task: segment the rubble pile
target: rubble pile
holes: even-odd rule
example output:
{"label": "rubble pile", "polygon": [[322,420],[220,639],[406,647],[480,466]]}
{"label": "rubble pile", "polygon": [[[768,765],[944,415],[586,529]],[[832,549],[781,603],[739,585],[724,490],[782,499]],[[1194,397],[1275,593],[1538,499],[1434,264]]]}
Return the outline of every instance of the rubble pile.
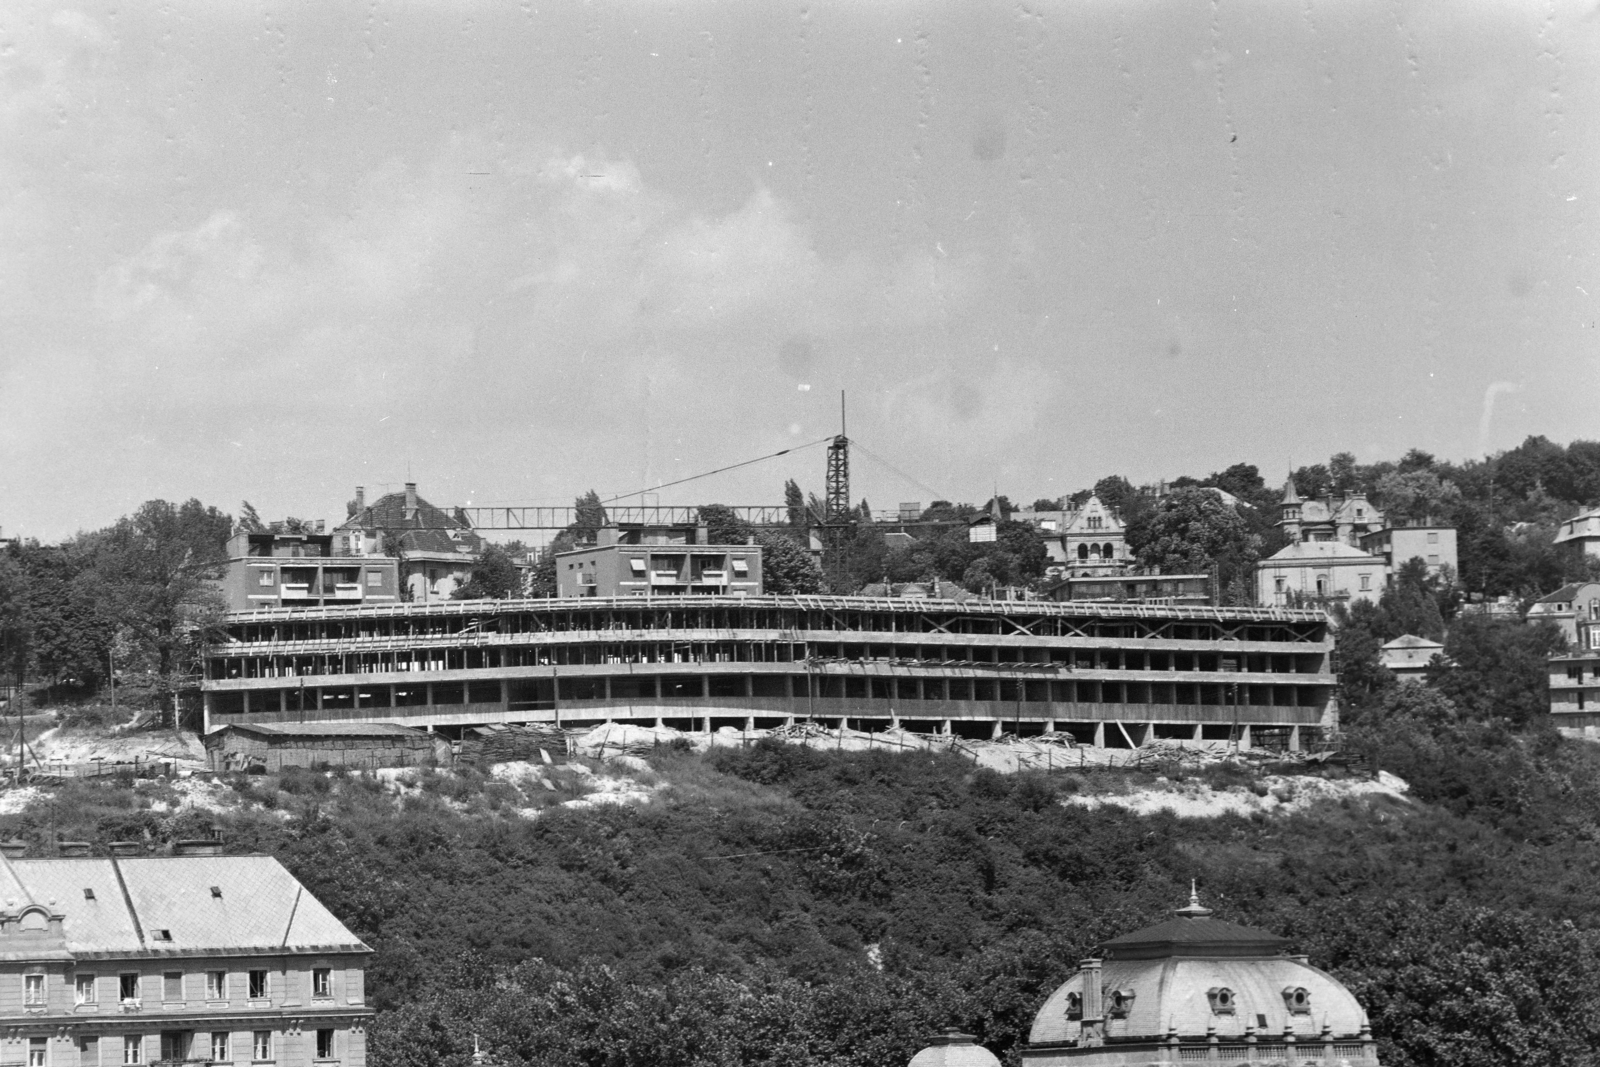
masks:
{"label": "rubble pile", "polygon": [[522,726],[489,726],[471,730],[462,739],[459,756],[463,761],[484,765],[535,760],[565,759],[569,751],[567,733],[554,725],[530,724]]}

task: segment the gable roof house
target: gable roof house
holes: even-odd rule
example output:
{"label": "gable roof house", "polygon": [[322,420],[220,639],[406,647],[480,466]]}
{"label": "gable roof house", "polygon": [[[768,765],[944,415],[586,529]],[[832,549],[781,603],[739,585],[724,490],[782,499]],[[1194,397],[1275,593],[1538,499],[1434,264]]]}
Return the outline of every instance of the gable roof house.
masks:
{"label": "gable roof house", "polygon": [[365,1032],[373,1012],[366,1005],[363,970],[369,950],[273,857],[221,855],[215,842],[181,842],[172,857],[118,855],[90,856],[88,844],[63,843],[62,855],[43,858],[0,857],[0,971],[9,994],[0,1003],[8,1046],[6,1062],[36,1064],[271,1062],[277,1067],[304,1067],[332,1061],[343,1067],[365,1067]]}
{"label": "gable roof house", "polygon": [[407,482],[403,492],[387,494],[368,504],[362,487],[356,487],[355,509],[349,519],[334,530],[336,552],[347,555],[391,555],[399,559],[400,583],[405,598],[417,603],[449,600],[456,588],[469,582],[472,568],[481,558],[486,544],[459,510],[451,514],[420,497],[415,482]]}

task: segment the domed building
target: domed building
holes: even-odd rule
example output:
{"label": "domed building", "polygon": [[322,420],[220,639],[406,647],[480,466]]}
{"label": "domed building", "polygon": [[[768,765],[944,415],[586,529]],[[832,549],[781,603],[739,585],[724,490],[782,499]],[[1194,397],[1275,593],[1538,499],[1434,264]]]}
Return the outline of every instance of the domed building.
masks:
{"label": "domed building", "polygon": [[1125,1067],[1183,1063],[1245,1064],[1265,1061],[1289,1065],[1378,1067],[1376,1047],[1362,1006],[1341,983],[1300,956],[1287,954],[1287,940],[1267,932],[1219,920],[1192,893],[1188,906],[1176,910],[1174,919],[1104,942],[1098,957],[1082,960],[1079,971],[1053,993],[1037,1014],[1021,1059],[1030,1067]]}

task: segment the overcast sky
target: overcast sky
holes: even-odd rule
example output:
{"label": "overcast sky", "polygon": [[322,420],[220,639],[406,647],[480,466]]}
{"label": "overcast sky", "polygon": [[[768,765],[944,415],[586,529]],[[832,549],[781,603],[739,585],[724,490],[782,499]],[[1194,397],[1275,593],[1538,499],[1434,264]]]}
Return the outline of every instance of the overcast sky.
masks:
{"label": "overcast sky", "polygon": [[[586,488],[618,494],[836,433],[839,389],[849,390],[850,435],[909,478],[856,451],[853,490],[879,508],[910,500],[1056,497],[1115,472],[1139,481],[1254,462],[1270,475],[1348,449],[1366,462],[1420,447],[1456,460],[1515,445],[1525,436],[1599,437],[1600,7],[1583,2],[1287,2],[572,2],[37,5],[0,4],[0,528],[49,540],[107,523],[153,496],[338,520],[357,483],[375,494],[414,479],[433,503],[567,503]],[[661,494],[662,502],[778,503],[786,476],[820,493],[825,457],[815,448]]]}

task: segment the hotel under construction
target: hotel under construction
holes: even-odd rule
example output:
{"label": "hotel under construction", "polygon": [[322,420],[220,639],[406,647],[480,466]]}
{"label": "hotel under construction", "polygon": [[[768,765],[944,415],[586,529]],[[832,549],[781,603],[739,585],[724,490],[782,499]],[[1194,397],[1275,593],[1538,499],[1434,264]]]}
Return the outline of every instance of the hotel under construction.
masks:
{"label": "hotel under construction", "polygon": [[1330,635],[1322,612],[1123,603],[912,599],[712,594],[661,596],[635,595],[265,608],[232,612],[207,661],[203,691],[207,732],[237,722],[386,722],[450,732],[483,724],[545,722],[570,727],[616,720],[696,729],[771,727],[804,719],[868,730],[897,727],[975,737],[1067,731],[1082,743],[1126,748],[1162,738],[1307,745],[1336,721]]}

